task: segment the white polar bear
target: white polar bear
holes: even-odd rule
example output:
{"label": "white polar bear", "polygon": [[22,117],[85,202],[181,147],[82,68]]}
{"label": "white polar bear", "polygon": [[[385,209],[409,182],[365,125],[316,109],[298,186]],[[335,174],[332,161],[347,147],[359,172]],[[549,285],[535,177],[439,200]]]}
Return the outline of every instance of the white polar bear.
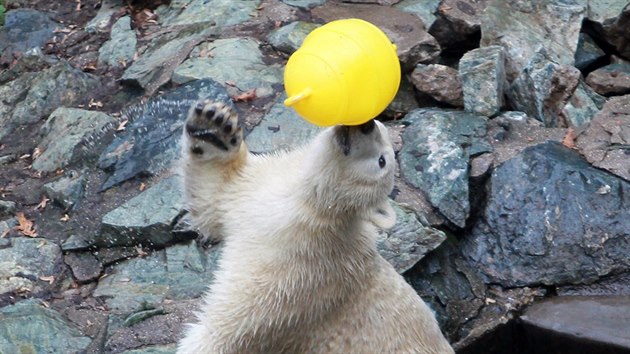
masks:
{"label": "white polar bear", "polygon": [[253,155],[247,150],[236,113],[226,104],[204,101],[192,107],[184,128],[183,153],[185,195],[195,225],[206,235],[220,233],[225,244],[219,266],[196,323],[190,326],[177,348],[180,353],[453,353],[430,310],[417,294],[376,250],[376,227],[389,228],[395,224],[395,215],[386,198],[393,187],[394,153],[385,127],[379,122],[372,121],[357,127],[339,126],[324,129],[310,144],[291,152],[280,152],[268,155]]}

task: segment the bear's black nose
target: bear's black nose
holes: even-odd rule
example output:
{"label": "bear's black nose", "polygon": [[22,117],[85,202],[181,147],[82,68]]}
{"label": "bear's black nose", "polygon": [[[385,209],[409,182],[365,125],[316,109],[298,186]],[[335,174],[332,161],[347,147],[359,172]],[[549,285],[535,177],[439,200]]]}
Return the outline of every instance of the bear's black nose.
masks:
{"label": "bear's black nose", "polygon": [[359,126],[360,131],[364,134],[367,135],[371,133],[374,129],[375,125],[375,123],[373,119],[372,119],[367,122]]}

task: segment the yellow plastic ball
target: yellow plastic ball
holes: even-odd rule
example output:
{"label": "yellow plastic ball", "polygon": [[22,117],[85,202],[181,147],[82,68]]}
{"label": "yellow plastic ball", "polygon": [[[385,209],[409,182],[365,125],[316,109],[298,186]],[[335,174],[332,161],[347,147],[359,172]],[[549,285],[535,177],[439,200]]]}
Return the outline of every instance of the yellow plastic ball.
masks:
{"label": "yellow plastic ball", "polygon": [[284,72],[284,83],[288,98],[283,103],[294,108],[301,117],[318,126],[347,125],[359,125],[379,115],[393,99],[399,89],[401,70],[395,46],[379,28],[369,22],[358,19],[345,19],[331,22],[312,31],[305,39],[302,45],[289,59]]}

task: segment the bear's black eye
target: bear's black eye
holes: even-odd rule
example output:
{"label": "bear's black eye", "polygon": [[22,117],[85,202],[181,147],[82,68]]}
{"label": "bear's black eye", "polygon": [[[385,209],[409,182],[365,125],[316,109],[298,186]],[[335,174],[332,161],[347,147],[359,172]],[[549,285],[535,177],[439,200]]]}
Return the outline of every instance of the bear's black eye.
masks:
{"label": "bear's black eye", "polygon": [[381,155],[378,162],[379,162],[379,166],[380,168],[384,168],[386,165],[386,161],[383,155]]}

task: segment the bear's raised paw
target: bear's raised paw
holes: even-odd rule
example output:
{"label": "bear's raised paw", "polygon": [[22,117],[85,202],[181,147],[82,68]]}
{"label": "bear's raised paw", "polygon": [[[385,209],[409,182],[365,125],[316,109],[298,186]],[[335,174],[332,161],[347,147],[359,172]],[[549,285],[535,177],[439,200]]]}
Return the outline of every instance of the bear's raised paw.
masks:
{"label": "bear's raised paw", "polygon": [[222,102],[218,102],[207,100],[196,103],[191,109],[185,124],[185,135],[187,139],[187,149],[191,155],[200,158],[210,158],[222,155],[226,156],[238,150],[243,138],[243,132],[238,122],[238,115],[230,106]]}

